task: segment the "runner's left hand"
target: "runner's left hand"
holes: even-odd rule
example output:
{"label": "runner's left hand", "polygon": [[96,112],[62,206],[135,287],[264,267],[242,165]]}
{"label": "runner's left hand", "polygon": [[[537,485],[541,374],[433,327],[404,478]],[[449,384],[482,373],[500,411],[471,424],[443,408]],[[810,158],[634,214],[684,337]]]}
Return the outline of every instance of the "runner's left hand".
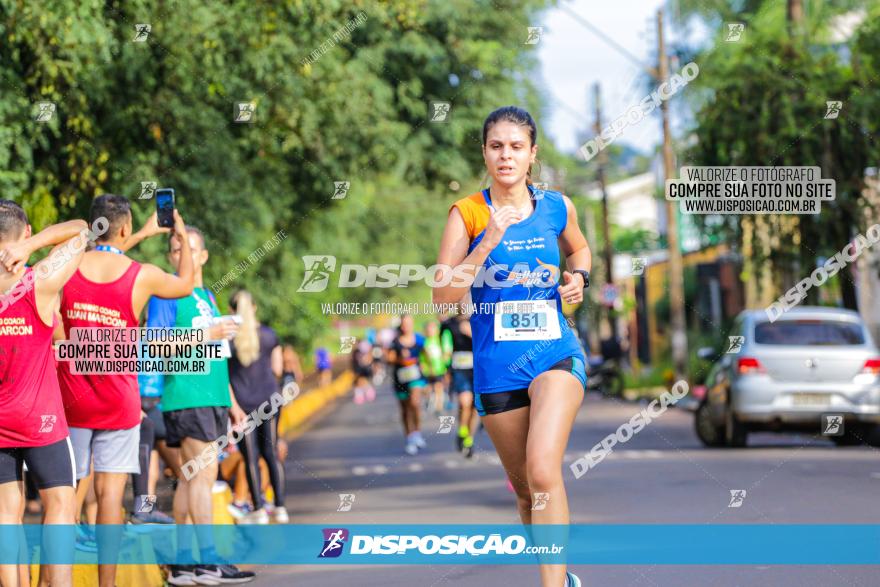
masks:
{"label": "runner's left hand", "polygon": [[141,233],[147,238],[160,234],[172,232],[170,227],[161,227],[158,225],[157,212],[153,211],[141,229]]}
{"label": "runner's left hand", "polygon": [[558,286],[558,291],[563,301],[569,304],[576,304],[583,301],[583,287],[584,285],[582,276],[573,274],[571,272],[565,271],[562,276],[563,278],[563,285]]}

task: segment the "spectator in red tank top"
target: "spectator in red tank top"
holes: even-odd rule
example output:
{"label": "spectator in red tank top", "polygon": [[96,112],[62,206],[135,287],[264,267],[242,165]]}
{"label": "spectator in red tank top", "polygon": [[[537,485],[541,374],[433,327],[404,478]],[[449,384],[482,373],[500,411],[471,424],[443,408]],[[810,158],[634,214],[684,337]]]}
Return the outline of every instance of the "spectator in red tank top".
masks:
{"label": "spectator in red tank top", "polygon": [[[43,504],[45,524],[71,524],[74,513],[74,483],[73,456],[56,373],[52,344],[54,314],[62,288],[80,264],[88,238],[86,222],[78,220],[51,226],[32,236],[25,211],[17,204],[8,200],[0,200],[0,525],[20,524],[23,502],[22,465],[26,463],[29,476],[34,480]],[[26,565],[0,565],[0,585],[30,584]],[[43,580],[64,587],[72,585],[72,567],[68,565],[48,565]],[[24,265],[32,253],[47,246],[55,246],[51,254],[31,268]]]}
{"label": "spectator in red tank top", "polygon": [[[189,255],[185,255],[177,275],[167,273],[154,265],[137,263],[124,253],[136,240],[171,231],[158,227],[153,216],[136,238],[132,233],[132,219],[129,201],[123,196],[107,194],[96,198],[91,205],[90,220],[106,217],[110,228],[98,238],[95,250],[85,253],[81,264],[64,288],[60,308],[62,320],[67,339],[73,327],[138,327],[139,316],[150,297],[177,298],[188,296],[193,290],[193,266]],[[58,364],[59,379],[76,462],[76,475],[78,480],[87,476],[93,463],[95,493],[98,501],[97,524],[123,524],[123,497],[128,474],[140,472],[138,454],[142,413],[136,374],[72,374],[69,362],[63,361]],[[99,583],[101,587],[114,587],[116,565],[99,565]],[[185,224],[175,209],[175,234],[185,234]],[[79,512],[86,492],[77,490]],[[100,532],[98,546],[102,548]]]}

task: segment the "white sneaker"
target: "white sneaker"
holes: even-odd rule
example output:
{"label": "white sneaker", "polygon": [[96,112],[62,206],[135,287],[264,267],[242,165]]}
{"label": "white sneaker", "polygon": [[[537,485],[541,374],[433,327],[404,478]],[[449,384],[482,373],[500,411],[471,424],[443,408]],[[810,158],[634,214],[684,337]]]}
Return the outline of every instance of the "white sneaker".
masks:
{"label": "white sneaker", "polygon": [[566,587],[582,587],[582,584],[579,578],[571,572],[567,572],[566,581]]}
{"label": "white sneaker", "polygon": [[418,447],[414,441],[408,441],[405,446],[405,452],[409,455],[416,455],[418,452]]}
{"label": "white sneaker", "polygon": [[287,511],[284,506],[274,507],[271,515],[272,519],[275,523],[289,523],[289,516]]}
{"label": "white sneaker", "polygon": [[426,448],[427,444],[424,438],[420,432],[415,432],[414,435],[413,440],[417,447],[421,449]]}
{"label": "white sneaker", "polygon": [[236,521],[238,524],[247,525],[264,525],[269,524],[269,517],[265,509],[260,509],[247,513]]}

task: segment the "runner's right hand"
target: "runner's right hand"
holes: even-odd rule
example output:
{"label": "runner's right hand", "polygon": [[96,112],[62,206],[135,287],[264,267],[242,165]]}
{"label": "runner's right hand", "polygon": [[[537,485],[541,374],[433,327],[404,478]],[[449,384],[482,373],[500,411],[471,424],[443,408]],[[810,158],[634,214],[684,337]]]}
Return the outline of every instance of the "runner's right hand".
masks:
{"label": "runner's right hand", "polygon": [[500,244],[505,232],[509,226],[522,220],[522,215],[515,207],[508,205],[502,207],[491,215],[487,226],[485,235],[483,240],[493,248]]}

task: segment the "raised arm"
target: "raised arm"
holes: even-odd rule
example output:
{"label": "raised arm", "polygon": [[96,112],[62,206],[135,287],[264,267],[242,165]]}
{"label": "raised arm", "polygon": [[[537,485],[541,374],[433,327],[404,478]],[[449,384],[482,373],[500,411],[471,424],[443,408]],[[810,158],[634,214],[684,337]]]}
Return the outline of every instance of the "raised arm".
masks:
{"label": "raised arm", "polygon": [[159,227],[157,219],[157,213],[154,211],[149,217],[140,230],[130,235],[123,245],[119,248],[124,251],[127,251],[146,239],[156,235],[168,233],[172,229],[165,227]]}
{"label": "raised arm", "polygon": [[85,250],[87,242],[88,224],[82,220],[72,220],[50,226],[32,236],[8,245],[5,249],[0,250],[0,261],[9,272],[16,273],[22,270],[30,257],[35,252],[47,246],[53,246],[65,244],[81,235],[82,241],[75,241],[75,245],[82,243],[80,249]]}
{"label": "raised arm", "polygon": [[18,247],[7,249],[4,256],[4,264],[21,269],[31,254],[42,247],[55,245],[47,257],[37,263],[33,269],[33,284],[38,310],[45,324],[51,323],[52,318],[57,309],[61,291],[66,283],[78,268],[89,241],[88,227],[85,221],[75,220],[48,227],[36,235],[17,243]]}
{"label": "raised arm", "polygon": [[181,242],[181,251],[180,264],[177,275],[167,273],[154,265],[145,264],[141,270],[146,288],[150,295],[165,299],[186,297],[192,293],[194,285],[193,281],[194,273],[192,255],[185,223],[176,209],[174,213],[175,223],[174,232]]}

